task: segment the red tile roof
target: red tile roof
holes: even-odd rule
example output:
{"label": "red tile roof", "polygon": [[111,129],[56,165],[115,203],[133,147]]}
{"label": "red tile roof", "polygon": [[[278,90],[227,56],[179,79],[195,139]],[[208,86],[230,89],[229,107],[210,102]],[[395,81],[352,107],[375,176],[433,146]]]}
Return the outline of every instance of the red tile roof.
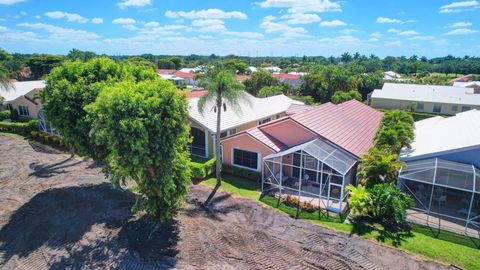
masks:
{"label": "red tile roof", "polygon": [[450,82],[466,82],[470,81],[470,80],[473,75],[474,74],[467,74],[469,75],[465,75],[451,80]]}
{"label": "red tile roof", "polygon": [[256,127],[246,131],[246,134],[247,133],[255,138],[264,144],[277,152],[287,148],[288,147],[281,142],[276,139],[265,132]]}
{"label": "red tile roof", "polygon": [[287,115],[291,115],[299,113],[304,112],[313,108],[315,108],[316,107],[309,105],[293,104],[287,109],[286,113]]}
{"label": "red tile roof", "polygon": [[195,73],[189,73],[178,71],[177,71],[172,74],[176,76],[177,77],[183,78],[185,79],[189,78],[191,79],[195,78]]}
{"label": "red tile roof", "polygon": [[338,105],[330,103],[323,104],[307,111],[289,116],[294,120],[326,139],[358,157],[360,157],[368,151],[374,144],[374,138],[380,123],[383,113],[376,110],[356,100],[351,100]]}
{"label": "red tile roof", "polygon": [[193,91],[184,92],[180,91],[178,92],[185,93],[187,98],[187,99],[191,99],[195,98],[200,97],[208,93],[208,91],[206,90],[195,90]]}
{"label": "red tile roof", "polygon": [[252,76],[248,75],[236,75],[236,81],[240,83],[244,82],[245,80],[250,78]]}
{"label": "red tile roof", "polygon": [[298,79],[302,76],[298,74],[290,74],[280,73],[278,74],[272,74],[272,77],[279,79]]}
{"label": "red tile roof", "polygon": [[174,69],[158,69],[157,72],[157,74],[173,74],[178,71]]}

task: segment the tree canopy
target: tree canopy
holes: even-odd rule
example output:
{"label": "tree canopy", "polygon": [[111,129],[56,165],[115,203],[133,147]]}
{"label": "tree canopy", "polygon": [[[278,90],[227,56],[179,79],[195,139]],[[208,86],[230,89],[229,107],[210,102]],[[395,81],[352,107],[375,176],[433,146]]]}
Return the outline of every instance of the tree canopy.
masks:
{"label": "tree canopy", "polygon": [[176,86],[167,81],[156,79],[137,83],[133,80],[128,80],[105,87],[99,94],[95,102],[85,107],[92,124],[91,135],[95,146],[104,149],[105,153],[103,165],[104,172],[117,184],[126,179],[131,179],[135,181],[136,185],[133,191],[138,195],[133,211],[143,211],[162,221],[170,220],[183,201],[187,193],[191,175],[189,167],[189,151],[186,145],[189,141],[188,106],[185,96],[177,94]]}
{"label": "tree canopy", "polygon": [[333,103],[337,104],[350,100],[355,99],[361,101],[362,99],[362,97],[360,93],[356,90],[351,90],[347,92],[337,91],[334,93],[331,99]]}
{"label": "tree canopy", "polygon": [[251,77],[245,80],[243,83],[245,87],[245,91],[255,96],[258,95],[258,91],[264,87],[276,86],[279,85],[279,81],[275,78],[272,77],[271,74],[264,70],[260,70],[254,73],[253,73]]}

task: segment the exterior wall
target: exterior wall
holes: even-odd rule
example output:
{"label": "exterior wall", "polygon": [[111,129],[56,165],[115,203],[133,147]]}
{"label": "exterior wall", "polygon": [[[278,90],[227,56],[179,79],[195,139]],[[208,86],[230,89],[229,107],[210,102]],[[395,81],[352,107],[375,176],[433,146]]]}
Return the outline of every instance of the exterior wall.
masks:
{"label": "exterior wall", "polygon": [[264,145],[253,138],[246,134],[243,134],[222,142],[223,152],[223,163],[235,166],[232,159],[233,148],[254,152],[256,152],[260,154],[258,158],[259,160],[258,171],[260,172],[262,169],[262,159],[267,156],[273,153],[273,151]]}
{"label": "exterior wall", "polygon": [[318,136],[304,127],[289,119],[266,126],[261,128],[262,130],[275,138],[280,141],[284,144],[290,147],[312,140],[318,137]]}
{"label": "exterior wall", "polygon": [[426,159],[437,158],[456,162],[468,164],[472,164],[478,168],[480,168],[480,145],[479,147],[472,149],[457,152],[453,153],[448,153],[432,156],[415,158],[407,159],[406,162],[416,161]]}
{"label": "exterior wall", "polygon": [[[376,98],[372,97],[370,105],[375,108],[382,109],[409,109],[409,105],[413,103],[420,103],[421,102],[409,101],[402,100],[384,99]],[[454,115],[457,113],[462,112],[462,106],[467,106],[473,109],[480,109],[480,106],[462,105],[457,105],[457,111],[453,111],[452,108],[455,104],[445,104],[445,102],[442,106],[442,111],[437,114]],[[426,102],[422,102],[424,105],[424,110],[418,110],[415,108],[415,112],[430,113],[434,113],[433,108],[436,103]]]}
{"label": "exterior wall", "polygon": [[[23,95],[14,100],[6,103],[11,104],[12,108],[17,110],[18,112],[18,107],[20,106],[24,106],[28,107],[29,111],[29,117],[34,119],[38,119],[38,114],[39,112],[42,108],[41,100],[37,97],[37,93],[42,89],[36,89],[31,91],[24,96],[28,97],[26,99]],[[33,100],[36,103],[32,103]]]}

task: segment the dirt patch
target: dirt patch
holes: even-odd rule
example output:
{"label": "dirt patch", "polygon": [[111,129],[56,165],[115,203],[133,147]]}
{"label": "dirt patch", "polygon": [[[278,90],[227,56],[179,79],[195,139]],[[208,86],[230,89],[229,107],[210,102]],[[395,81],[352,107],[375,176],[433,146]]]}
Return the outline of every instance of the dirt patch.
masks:
{"label": "dirt patch", "polygon": [[215,197],[211,211],[205,211],[198,202],[208,195],[208,188],[201,186],[193,186],[184,207],[174,222],[157,227],[151,220],[133,215],[130,210],[135,198],[129,191],[113,190],[100,172],[98,165],[83,160],[69,159],[68,154],[53,154],[46,151],[36,151],[25,141],[4,136],[0,136],[0,223],[0,269],[7,269],[236,269],[441,269],[446,267],[434,262],[421,260],[401,251],[381,246],[361,238],[331,231],[301,220],[292,219],[258,203],[221,193]]}

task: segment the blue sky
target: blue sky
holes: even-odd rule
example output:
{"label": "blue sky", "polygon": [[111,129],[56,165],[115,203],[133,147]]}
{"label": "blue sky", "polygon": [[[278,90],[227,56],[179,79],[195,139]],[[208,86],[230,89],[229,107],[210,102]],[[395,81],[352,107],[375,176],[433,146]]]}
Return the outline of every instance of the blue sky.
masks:
{"label": "blue sky", "polygon": [[53,53],[64,54],[74,48],[113,55],[150,53],[157,54],[201,54],[267,56],[338,55],[346,51],[383,56],[417,55],[431,57],[451,54],[457,56],[469,55],[480,56],[480,2],[473,0],[462,1],[442,0],[300,0],[256,0],[252,1],[232,0],[201,1],[197,0],[89,0],[76,1],[56,0],[0,0],[0,47],[12,52],[29,53]]}

